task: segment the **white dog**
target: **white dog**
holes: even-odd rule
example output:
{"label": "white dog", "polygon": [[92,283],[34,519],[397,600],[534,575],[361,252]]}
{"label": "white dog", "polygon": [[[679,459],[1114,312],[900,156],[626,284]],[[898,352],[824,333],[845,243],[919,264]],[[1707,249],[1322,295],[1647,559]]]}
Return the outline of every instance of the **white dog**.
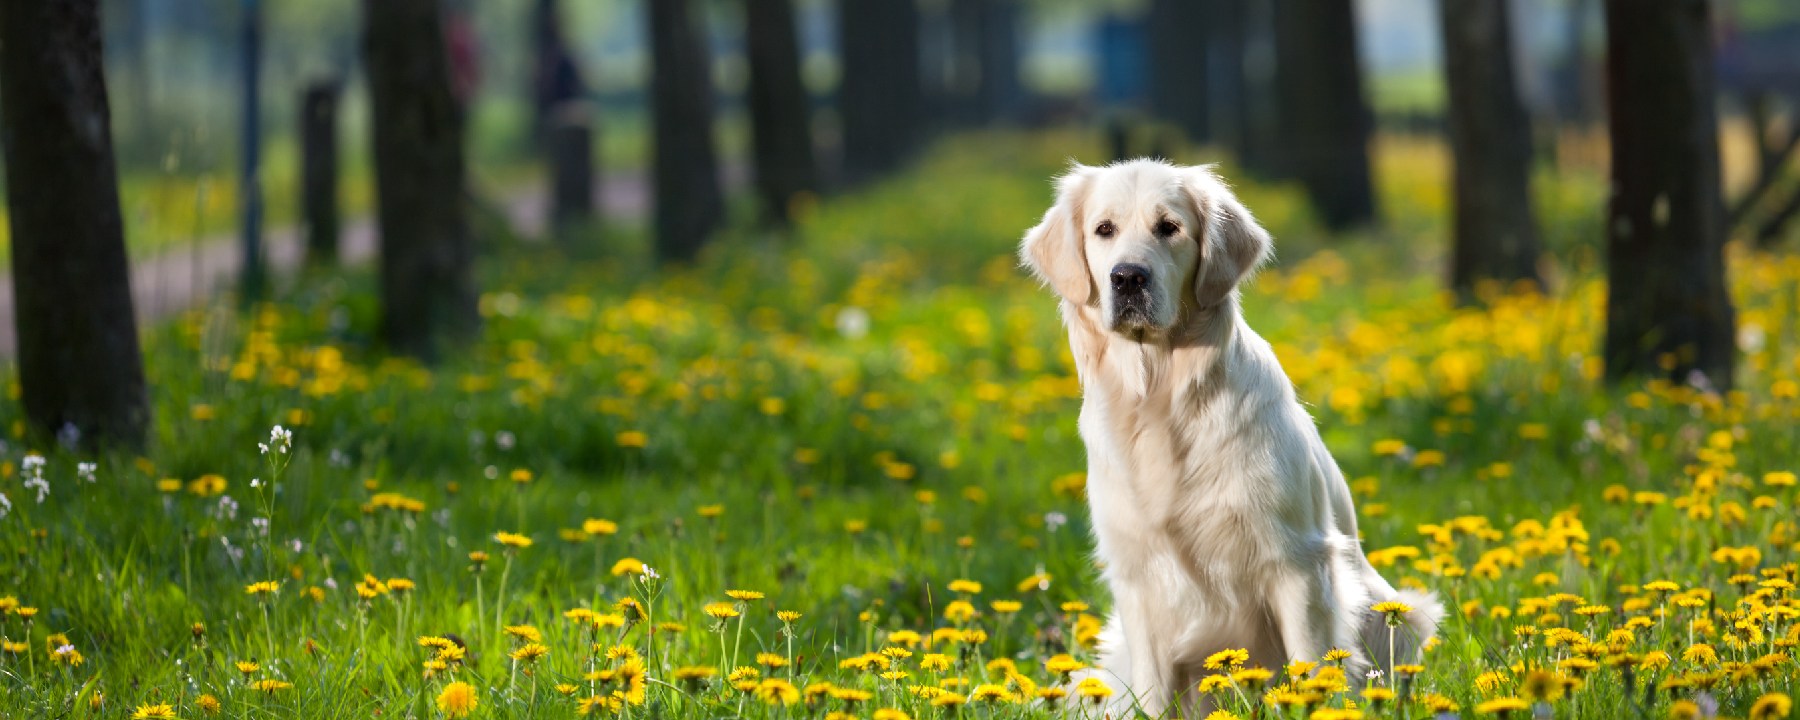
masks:
{"label": "white dog", "polygon": [[[1153,718],[1174,707],[1198,708],[1194,690],[1207,656],[1222,649],[1248,648],[1252,664],[1278,670],[1292,660],[1317,661],[1332,648],[1352,651],[1354,672],[1413,661],[1444,612],[1433,595],[1393,588],[1360,552],[1356,518],[1347,484],[1267,343],[1244,324],[1236,289],[1271,253],[1271,238],[1209,167],[1182,167],[1138,159],[1103,167],[1076,166],[1057,181],[1057,202],[1022,241],[1023,262],[1056,292],[1085,395],[1078,426],[1088,451],[1088,491],[1098,557],[1116,606],[1101,639],[1101,678]],[[1390,629],[1371,605],[1394,599],[1412,607],[1389,647]]]}

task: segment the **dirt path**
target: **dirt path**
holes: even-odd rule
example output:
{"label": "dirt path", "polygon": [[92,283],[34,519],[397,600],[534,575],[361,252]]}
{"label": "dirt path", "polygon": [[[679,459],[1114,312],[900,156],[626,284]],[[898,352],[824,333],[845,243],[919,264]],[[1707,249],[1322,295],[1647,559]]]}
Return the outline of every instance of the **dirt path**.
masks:
{"label": "dirt path", "polygon": [[[230,290],[236,281],[241,259],[236,234],[219,234],[187,247],[132,261],[132,293],[140,332],[181,312],[203,304]],[[617,172],[603,176],[595,198],[604,218],[637,220],[647,215],[650,205],[648,178],[641,173]],[[541,237],[547,218],[547,195],[540,187],[515,191],[504,198],[504,210],[516,231],[527,237]],[[282,227],[265,233],[264,244],[271,275],[277,282],[293,274],[303,262],[303,240],[297,227]],[[340,239],[340,262],[353,266],[369,262],[376,256],[377,240],[373,219],[364,216],[345,223]],[[14,357],[17,339],[14,324],[14,295],[10,273],[0,273],[0,359]],[[742,186],[747,174],[743,167],[727,167],[721,176],[727,188]]]}

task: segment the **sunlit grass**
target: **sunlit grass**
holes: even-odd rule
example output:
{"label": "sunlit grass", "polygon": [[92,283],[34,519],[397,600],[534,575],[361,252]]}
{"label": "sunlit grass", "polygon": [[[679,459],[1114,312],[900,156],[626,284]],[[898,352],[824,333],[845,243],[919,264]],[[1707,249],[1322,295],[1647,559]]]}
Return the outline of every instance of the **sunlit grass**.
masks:
{"label": "sunlit grass", "polygon": [[[369,277],[326,280],[247,317],[197,311],[147,339],[158,435],[146,458],[103,456],[88,482],[73,456],[21,435],[16,402],[0,405],[11,428],[0,485],[13,507],[1,521],[0,596],[7,605],[0,656],[0,715],[116,717],[163,703],[181,717],[456,717],[683,716],[1019,717],[1124,689],[1063,681],[1094,658],[1093,635],[1108,605],[1089,560],[1076,383],[1051,298],[1014,267],[1013,244],[1049,203],[1048,179],[1068,158],[1095,159],[1089,138],[1061,134],[961,137],[938,149],[912,174],[804,209],[795,239],[734,231],[691,270],[649,273],[636,235],[608,235],[606,259],[573,263],[543,248],[520,247],[484,268],[484,341],[432,370],[377,355]],[[1223,673],[1201,685],[1239,716],[1292,717],[1354,705],[1368,717],[1427,717],[1431,708],[1545,707],[1555,717],[1663,716],[1688,701],[1749,715],[1760,698],[1794,690],[1795,595],[1794,422],[1800,411],[1793,317],[1800,259],[1734,255],[1745,350],[1740,392],[1722,398],[1659,382],[1607,390],[1596,381],[1602,294],[1593,267],[1566,267],[1552,297],[1491,294],[1486,309],[1456,309],[1440,284],[1442,195],[1429,146],[1386,154],[1383,199],[1392,227],[1340,245],[1318,232],[1292,190],[1239,181],[1239,192],[1277,236],[1282,260],[1246,290],[1246,315],[1275,346],[1357,493],[1366,550],[1395,582],[1435,588],[1456,612],[1423,664],[1367,694],[1334,666]],[[1548,227],[1573,226],[1599,210],[1570,202],[1543,207]],[[47,451],[41,504],[24,457]],[[1573,176],[1566,192],[1594,198],[1593,177]],[[291,452],[269,430],[278,423],[293,432]]]}

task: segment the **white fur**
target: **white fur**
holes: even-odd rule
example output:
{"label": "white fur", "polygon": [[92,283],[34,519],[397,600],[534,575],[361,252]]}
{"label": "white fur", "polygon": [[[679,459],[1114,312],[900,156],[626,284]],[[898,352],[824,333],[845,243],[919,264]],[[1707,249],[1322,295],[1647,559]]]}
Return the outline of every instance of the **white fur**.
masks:
{"label": "white fur", "polygon": [[[1114,687],[1120,711],[1133,701],[1152,718],[1176,708],[1202,709],[1194,691],[1205,657],[1222,649],[1247,648],[1253,664],[1278,670],[1293,660],[1316,661],[1332,647],[1353,651],[1352,672],[1389,665],[1388,629],[1370,604],[1396,598],[1416,608],[1396,634],[1395,660],[1411,662],[1442,616],[1442,605],[1430,594],[1398,591],[1376,572],[1361,552],[1350,490],[1267,342],[1247,327],[1240,312],[1236,287],[1268,257],[1272,240],[1211,169],[1140,160],[1099,167],[1076,166],[1058,181],[1058,202],[1025,237],[1020,252],[1025,264],[1056,291],[1085,394],[1078,427],[1088,449],[1088,494],[1098,557],[1115,606],[1101,640],[1100,676]],[[1108,272],[1121,261],[1151,268],[1149,318],[1116,319]],[[1109,239],[1094,232],[1104,220],[1115,229]],[[1156,234],[1164,220],[1180,227],[1174,234]]]}

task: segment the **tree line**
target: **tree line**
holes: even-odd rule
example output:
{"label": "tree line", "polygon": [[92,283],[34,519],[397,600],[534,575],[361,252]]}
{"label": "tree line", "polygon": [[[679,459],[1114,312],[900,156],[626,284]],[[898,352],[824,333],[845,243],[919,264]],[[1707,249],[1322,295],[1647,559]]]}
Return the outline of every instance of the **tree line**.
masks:
{"label": "tree line", "polygon": [[[5,145],[22,401],[33,426],[52,433],[71,428],[83,439],[142,443],[150,417],[131,298],[103,68],[98,0],[0,0],[0,136]],[[1725,208],[1720,191],[1709,0],[1605,1],[1606,91],[1614,192],[1609,200],[1606,245],[1611,282],[1603,353],[1609,379],[1654,374],[1728,389],[1734,355],[1732,311],[1724,281]],[[756,197],[765,221],[782,227],[798,197],[866,182],[901,169],[937,131],[1020,119],[1029,100],[1019,80],[1021,0],[950,0],[950,87],[935,86],[922,73],[921,7],[917,0],[841,0],[835,5],[841,78],[833,98],[842,134],[832,183],[817,153],[811,94],[802,79],[796,11],[792,0],[732,0],[739,7],[750,74],[747,93]],[[1348,229],[1377,220],[1368,149],[1374,123],[1364,93],[1353,0],[1152,0],[1142,36],[1150,112],[1195,140],[1228,148],[1253,175],[1297,181],[1329,229]],[[465,143],[467,112],[455,86],[456,37],[441,0],[362,0],[362,64],[371,98],[380,264],[381,338],[389,351],[433,361],[479,333]],[[1530,126],[1514,78],[1509,0],[1442,0],[1439,5],[1448,101],[1445,120],[1455,165],[1449,281],[1466,302],[1486,279],[1542,285],[1540,236],[1530,202]],[[644,35],[650,50],[652,246],[661,263],[689,263],[724,223],[725,203],[713,133],[715,103],[704,0],[643,0]],[[588,82],[563,33],[557,0],[532,0],[530,23],[534,138],[552,166],[556,221],[577,222],[593,213],[592,113],[583,111]],[[314,254],[328,259],[334,246],[335,94],[328,87],[307,91],[305,188]]]}

